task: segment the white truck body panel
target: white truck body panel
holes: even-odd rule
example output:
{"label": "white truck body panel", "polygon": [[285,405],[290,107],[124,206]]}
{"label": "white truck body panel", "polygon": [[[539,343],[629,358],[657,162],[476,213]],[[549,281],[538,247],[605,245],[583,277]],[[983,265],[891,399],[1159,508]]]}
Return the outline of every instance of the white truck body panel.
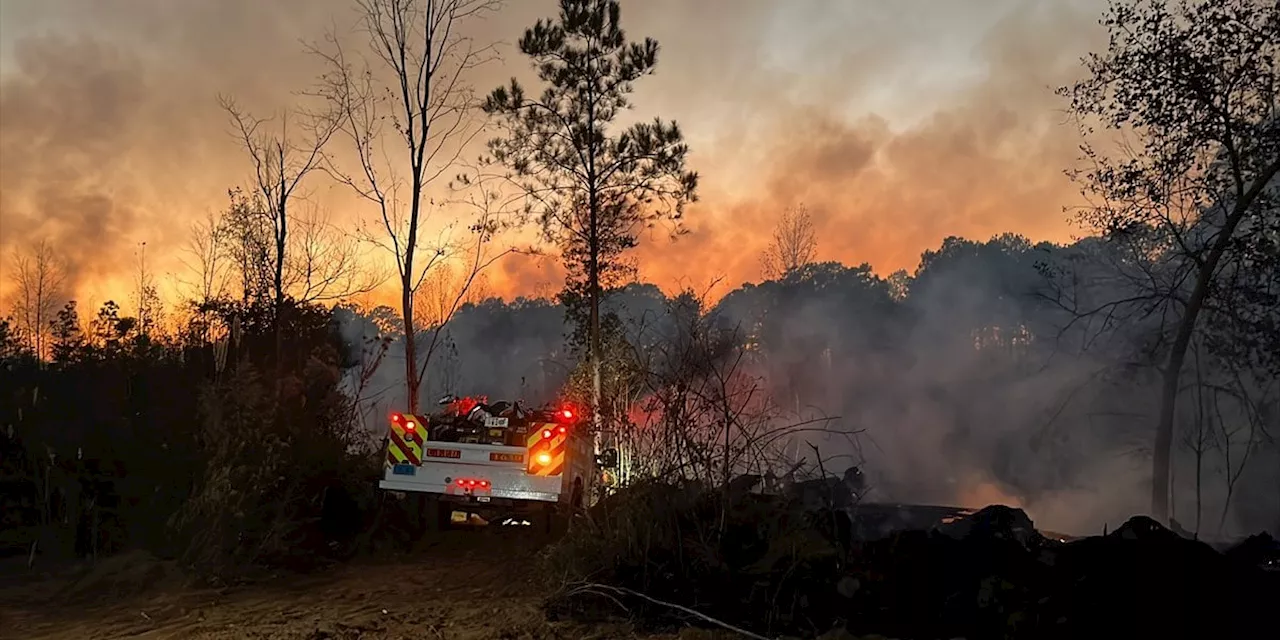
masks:
{"label": "white truck body panel", "polygon": [[[479,502],[487,502],[494,498],[546,502],[559,502],[564,488],[564,475],[552,476],[536,476],[527,473],[524,458],[527,451],[522,447],[428,441],[424,443],[422,465],[401,464],[387,465],[384,469],[384,476],[378,485],[385,490],[407,492],[421,492],[464,497],[473,497]],[[475,481],[463,487],[458,480]]]}

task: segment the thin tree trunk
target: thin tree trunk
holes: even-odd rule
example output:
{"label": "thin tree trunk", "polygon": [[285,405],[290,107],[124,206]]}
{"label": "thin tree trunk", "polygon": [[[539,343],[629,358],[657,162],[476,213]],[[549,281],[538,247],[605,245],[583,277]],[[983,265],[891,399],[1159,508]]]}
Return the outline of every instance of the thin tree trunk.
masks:
{"label": "thin tree trunk", "polygon": [[416,366],[416,344],[413,313],[413,301],[411,276],[407,270],[412,264],[411,253],[406,261],[406,274],[402,279],[402,311],[404,323],[405,365],[407,405],[409,414],[416,414],[418,410],[418,390],[419,384]]}
{"label": "thin tree trunk", "polygon": [[[426,158],[425,153],[431,130],[431,116],[422,108],[415,114],[409,103],[410,97],[407,83],[410,78],[408,68],[400,69],[401,94],[406,114],[405,132],[411,149],[412,189],[408,230],[404,253],[404,266],[402,285],[402,312],[404,321],[407,404],[410,414],[417,414],[419,409],[420,378],[417,367],[416,330],[414,319],[414,291],[413,270],[422,200],[423,178]],[[432,69],[433,33],[430,27],[434,22],[435,2],[426,2],[426,26],[423,54],[426,58],[423,69]],[[431,96],[433,72],[426,72],[424,79],[423,95]],[[415,141],[413,124],[415,115],[420,118],[421,138]]]}
{"label": "thin tree trunk", "polygon": [[[277,207],[278,215],[275,240],[276,257],[273,276],[274,294],[273,321],[275,358],[276,362],[276,394],[278,408],[283,376],[285,370],[283,340],[283,322],[282,315],[284,307],[283,275],[288,232],[286,212],[287,200],[287,193],[282,164]],[[283,152],[280,160],[283,164]]]}
{"label": "thin tree trunk", "polygon": [[602,423],[600,410],[602,391],[601,368],[600,285],[599,262],[598,199],[594,189],[590,195],[590,208],[589,255],[588,264],[590,365],[592,376],[591,411],[594,436],[594,453],[599,453],[602,447],[601,440]]}
{"label": "thin tree trunk", "polygon": [[[402,281],[402,311],[405,335],[405,357],[407,402],[409,413],[417,414],[419,407],[420,378],[417,367],[416,338],[416,330],[414,314],[414,290],[413,271],[416,249],[418,220],[420,215],[422,182],[420,169],[415,169],[408,233],[405,248]],[[421,153],[416,161],[421,163]]]}
{"label": "thin tree trunk", "polygon": [[1173,436],[1173,421],[1181,369],[1185,361],[1186,353],[1195,329],[1198,316],[1204,304],[1212,278],[1245,213],[1263,189],[1280,170],[1280,158],[1259,175],[1250,189],[1239,198],[1226,220],[1206,258],[1200,266],[1196,281],[1177,331],[1163,376],[1160,411],[1156,432],[1153,454],[1153,475],[1151,489],[1152,515],[1157,521],[1168,522],[1171,455]]}

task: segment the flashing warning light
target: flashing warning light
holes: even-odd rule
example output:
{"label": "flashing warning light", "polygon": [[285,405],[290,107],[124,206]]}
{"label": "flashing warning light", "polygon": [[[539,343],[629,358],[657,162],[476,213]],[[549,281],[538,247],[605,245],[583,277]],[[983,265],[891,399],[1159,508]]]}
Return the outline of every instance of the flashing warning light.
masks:
{"label": "flashing warning light", "polygon": [[406,430],[410,431],[414,430],[416,425],[413,421],[409,421],[405,423],[405,426]]}
{"label": "flashing warning light", "polygon": [[543,438],[546,439],[550,438],[554,435],[552,431],[549,429],[545,429],[542,433]]}
{"label": "flashing warning light", "polygon": [[573,419],[574,415],[573,411],[569,409],[563,409],[561,412],[561,416],[566,419]]}
{"label": "flashing warning light", "polygon": [[568,433],[567,432],[567,428],[564,426],[559,426],[558,428],[558,432],[562,434]]}
{"label": "flashing warning light", "polygon": [[400,423],[404,420],[403,415],[399,413],[391,413],[391,420],[396,423]]}
{"label": "flashing warning light", "polygon": [[551,454],[544,452],[536,455],[536,461],[541,465],[545,466],[551,463],[552,459]]}

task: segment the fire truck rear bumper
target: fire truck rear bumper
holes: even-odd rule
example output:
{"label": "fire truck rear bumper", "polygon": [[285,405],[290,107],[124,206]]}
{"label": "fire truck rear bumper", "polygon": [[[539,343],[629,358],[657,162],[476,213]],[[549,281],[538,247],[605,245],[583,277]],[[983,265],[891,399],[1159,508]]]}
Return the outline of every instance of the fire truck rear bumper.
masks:
{"label": "fire truck rear bumper", "polygon": [[388,479],[382,479],[379,484],[380,488],[388,491],[438,494],[444,500],[460,502],[501,504],[520,501],[557,502],[560,497],[559,493],[528,490],[495,488],[482,494],[463,494],[449,491],[446,485]]}

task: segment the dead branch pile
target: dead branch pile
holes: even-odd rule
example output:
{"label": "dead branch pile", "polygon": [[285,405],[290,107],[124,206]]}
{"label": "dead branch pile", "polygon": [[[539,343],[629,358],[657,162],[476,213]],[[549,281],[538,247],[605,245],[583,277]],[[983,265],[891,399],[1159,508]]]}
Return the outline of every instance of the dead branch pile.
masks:
{"label": "dead branch pile", "polygon": [[859,507],[826,511],[826,517],[779,497],[750,494],[730,499],[724,491],[650,482],[619,492],[596,507],[587,521],[546,552],[547,566],[566,586],[548,605],[549,615],[588,619],[623,613],[658,627],[676,624],[731,626],[771,637],[788,634],[812,637],[840,627],[852,633],[907,638],[959,637],[1006,638],[1151,637],[1252,638],[1267,628],[1265,602],[1280,602],[1280,575],[1260,568],[1256,552],[1223,554],[1203,543],[1183,538],[1145,517],[1135,517],[1113,533],[1066,543],[1040,535],[1022,511],[993,505],[955,524],[892,533],[874,540],[857,539]]}

